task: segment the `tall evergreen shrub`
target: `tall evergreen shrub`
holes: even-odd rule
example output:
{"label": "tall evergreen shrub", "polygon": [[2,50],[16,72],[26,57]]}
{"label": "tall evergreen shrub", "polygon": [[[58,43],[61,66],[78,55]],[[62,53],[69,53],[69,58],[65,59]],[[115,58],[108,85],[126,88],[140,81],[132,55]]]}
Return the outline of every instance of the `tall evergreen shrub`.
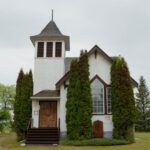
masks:
{"label": "tall evergreen shrub", "polygon": [[78,93],[79,95],[78,89],[79,91],[78,87],[79,79],[78,75],[79,77],[78,70],[78,62],[75,58],[75,60],[72,60],[69,74],[69,85],[67,91],[67,95],[66,112],[66,118],[67,130],[67,134],[68,138],[74,140],[74,139],[78,139],[79,135],[78,127],[79,129],[78,120]]}
{"label": "tall evergreen shrub", "polygon": [[111,69],[111,86],[112,104],[113,122],[114,126],[113,133],[113,137],[117,139],[123,139],[131,141],[134,141],[134,130],[135,112],[135,103],[134,99],[133,90],[132,84],[129,71],[127,65],[127,64],[124,59],[124,58],[119,57],[115,57],[114,59],[113,57],[113,63]]}
{"label": "tall evergreen shrub", "polygon": [[29,120],[31,117],[31,102],[30,97],[32,96],[33,92],[33,85],[32,72],[30,71],[29,73],[25,74],[24,73],[22,69],[21,69],[17,80],[16,91],[16,96],[14,106],[14,123],[15,129],[17,136],[17,140],[19,141],[25,138],[25,132],[26,132]]}
{"label": "tall evergreen shrub", "polygon": [[69,84],[67,92],[67,102],[66,106],[67,110],[66,118],[67,126],[67,134],[69,139],[75,140],[84,139],[88,139],[92,137],[92,123],[91,119],[92,115],[92,102],[90,86],[89,75],[88,55],[86,51],[85,52],[81,51],[80,57],[78,63],[76,59],[72,61],[71,66],[69,77]]}
{"label": "tall evergreen shrub", "polygon": [[92,137],[92,120],[91,122],[92,114],[92,100],[90,84],[89,75],[89,68],[88,59],[88,55],[87,51],[81,51],[80,57],[79,60],[79,70],[80,92],[78,100],[79,98],[78,112],[79,130],[79,138],[82,139],[88,139]]}

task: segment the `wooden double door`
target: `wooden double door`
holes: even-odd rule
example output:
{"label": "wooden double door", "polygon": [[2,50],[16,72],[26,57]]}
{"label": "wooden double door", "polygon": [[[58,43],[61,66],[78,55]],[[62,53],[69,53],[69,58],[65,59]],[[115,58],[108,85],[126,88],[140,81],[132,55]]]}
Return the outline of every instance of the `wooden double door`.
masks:
{"label": "wooden double door", "polygon": [[40,101],[39,103],[40,107],[39,116],[39,124],[40,128],[50,128],[57,127],[57,102],[55,101]]}

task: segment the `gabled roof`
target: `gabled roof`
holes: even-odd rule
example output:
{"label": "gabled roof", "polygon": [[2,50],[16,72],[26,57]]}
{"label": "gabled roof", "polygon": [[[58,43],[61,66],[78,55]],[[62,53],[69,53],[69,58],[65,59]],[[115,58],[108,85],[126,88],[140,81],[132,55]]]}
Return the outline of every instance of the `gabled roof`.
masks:
{"label": "gabled roof", "polygon": [[39,92],[32,96],[31,99],[37,99],[37,100],[42,98],[43,99],[57,98],[61,97],[60,96],[60,92],[57,90],[43,90]]}
{"label": "gabled roof", "polygon": [[99,53],[101,55],[107,60],[111,63],[112,63],[112,58],[107,55],[99,46],[95,45],[88,53],[89,56],[93,54],[94,52],[94,54]]}
{"label": "gabled roof", "polygon": [[[89,56],[93,54],[99,53],[100,54],[107,60],[111,63],[113,62],[112,58],[105,53],[101,48],[96,45],[88,52],[88,54]],[[67,80],[68,80],[69,76],[69,70],[56,84],[56,89],[59,89],[62,84]],[[132,82],[134,87],[137,87],[138,85],[138,83],[131,77]]]}

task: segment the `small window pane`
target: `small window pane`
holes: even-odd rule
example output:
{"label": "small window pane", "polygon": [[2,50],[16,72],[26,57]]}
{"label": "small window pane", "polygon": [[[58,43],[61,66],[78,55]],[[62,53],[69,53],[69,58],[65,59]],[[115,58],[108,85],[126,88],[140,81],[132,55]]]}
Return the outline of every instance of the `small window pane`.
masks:
{"label": "small window pane", "polygon": [[37,57],[43,57],[44,55],[44,42],[38,42],[37,55]]}
{"label": "small window pane", "polygon": [[53,43],[51,42],[47,42],[47,49],[46,56],[48,57],[52,57],[53,55]]}
{"label": "small window pane", "polygon": [[62,55],[62,42],[56,42],[56,47],[55,56],[57,57],[61,57]]}

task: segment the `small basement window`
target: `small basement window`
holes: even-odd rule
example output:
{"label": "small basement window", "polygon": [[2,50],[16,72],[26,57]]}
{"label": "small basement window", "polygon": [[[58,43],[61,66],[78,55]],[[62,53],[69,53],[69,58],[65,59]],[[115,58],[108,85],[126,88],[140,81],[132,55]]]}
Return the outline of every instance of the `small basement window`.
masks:
{"label": "small basement window", "polygon": [[56,48],[55,53],[55,57],[61,57],[62,55],[62,42],[56,42]]}
{"label": "small basement window", "polygon": [[43,57],[44,55],[44,42],[38,42],[37,55],[37,57]]}
{"label": "small basement window", "polygon": [[47,46],[46,57],[52,57],[53,55],[53,42],[47,42]]}

